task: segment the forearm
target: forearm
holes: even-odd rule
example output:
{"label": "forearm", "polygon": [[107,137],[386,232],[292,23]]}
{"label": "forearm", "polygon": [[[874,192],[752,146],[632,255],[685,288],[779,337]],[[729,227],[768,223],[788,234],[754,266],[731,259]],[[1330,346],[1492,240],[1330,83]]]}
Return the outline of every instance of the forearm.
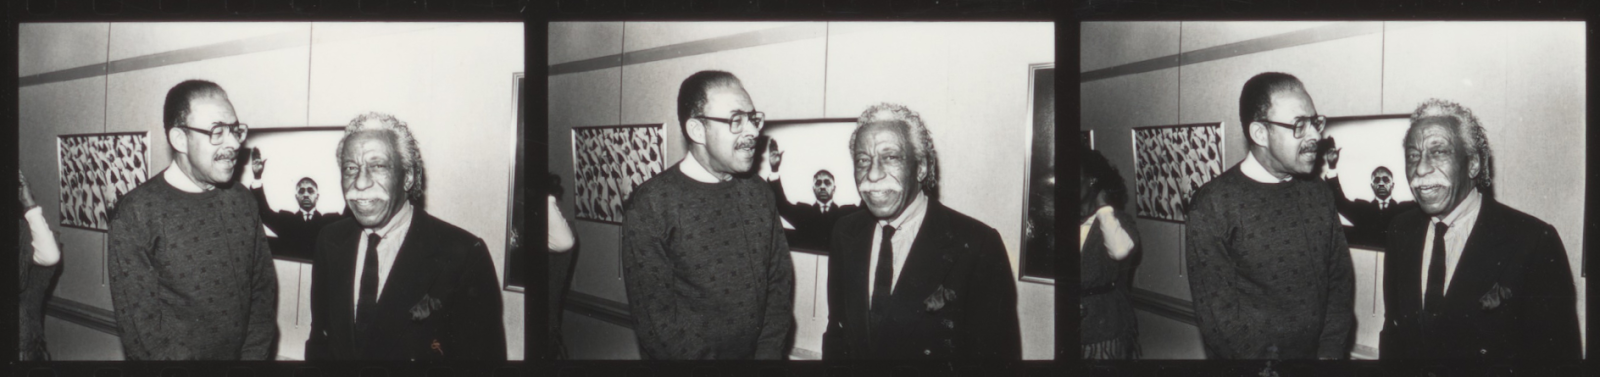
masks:
{"label": "forearm", "polygon": [[547,246],[550,251],[557,252],[564,252],[569,250],[575,245],[575,236],[561,213],[554,197],[548,197],[547,202],[547,210],[548,214],[547,221],[548,235]]}
{"label": "forearm", "polygon": [[981,262],[983,266],[975,273],[973,283],[977,285],[972,291],[981,293],[973,295],[970,309],[968,335],[974,338],[975,347],[969,347],[968,351],[977,352],[969,357],[982,359],[1021,360],[1021,341],[1016,284],[1004,247],[996,232],[988,243],[988,252]]}
{"label": "forearm", "polygon": [[446,346],[443,351],[447,358],[458,359],[489,360],[505,360],[507,356],[503,316],[503,308],[498,280],[486,246],[480,241],[472,253],[478,256],[473,259],[463,278],[468,280],[461,285],[465,291],[456,293],[457,297],[465,297],[452,312],[462,314],[451,317],[455,328],[461,329],[461,343],[455,351]]}
{"label": "forearm", "polygon": [[24,217],[28,224],[29,232],[32,237],[31,245],[34,251],[32,258],[34,263],[41,266],[52,266],[60,261],[60,251],[53,231],[49,228],[47,220],[42,216],[42,208],[35,206],[27,211]]}
{"label": "forearm", "polygon": [[[1344,359],[1348,357],[1348,349],[1351,334],[1355,325],[1353,304],[1354,300],[1354,284],[1353,263],[1341,228],[1335,224],[1330,241],[1329,270],[1328,280],[1330,288],[1324,320],[1324,324],[1318,354],[1319,359]],[[1337,217],[1337,213],[1331,216]]]}
{"label": "forearm", "polygon": [[1129,233],[1113,213],[1114,208],[1107,206],[1097,212],[1098,223],[1105,239],[1104,243],[1111,258],[1115,260],[1124,260],[1129,256],[1135,245],[1134,240]]}
{"label": "forearm", "polygon": [[774,229],[770,234],[772,241],[768,266],[767,297],[764,322],[757,348],[756,358],[769,360],[776,359],[780,360],[786,357],[787,351],[786,347],[789,333],[794,329],[795,324],[793,308],[795,282],[791,255],[785,238],[780,230]]}

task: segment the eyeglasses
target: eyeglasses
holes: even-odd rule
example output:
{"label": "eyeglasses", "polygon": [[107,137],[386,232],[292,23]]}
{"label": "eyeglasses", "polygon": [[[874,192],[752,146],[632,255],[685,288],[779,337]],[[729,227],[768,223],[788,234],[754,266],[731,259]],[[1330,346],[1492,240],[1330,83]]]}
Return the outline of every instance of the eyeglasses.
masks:
{"label": "eyeglasses", "polygon": [[1302,138],[1306,129],[1313,128],[1320,134],[1325,128],[1327,119],[1324,115],[1316,115],[1308,117],[1297,117],[1294,124],[1289,124],[1277,122],[1265,119],[1258,119],[1258,121],[1282,127],[1293,129],[1295,138]]}
{"label": "eyeglasses", "polygon": [[713,120],[729,124],[730,132],[737,133],[745,131],[747,126],[752,127],[758,132],[763,126],[765,114],[760,111],[744,112],[736,110],[731,118],[719,118],[702,115],[696,116],[699,118]]}
{"label": "eyeglasses", "polygon": [[219,145],[223,143],[223,136],[228,133],[232,133],[241,144],[247,138],[248,132],[248,126],[243,123],[224,124],[220,123],[209,130],[206,130],[179,125],[177,127],[192,131],[210,134],[210,143],[214,145]]}

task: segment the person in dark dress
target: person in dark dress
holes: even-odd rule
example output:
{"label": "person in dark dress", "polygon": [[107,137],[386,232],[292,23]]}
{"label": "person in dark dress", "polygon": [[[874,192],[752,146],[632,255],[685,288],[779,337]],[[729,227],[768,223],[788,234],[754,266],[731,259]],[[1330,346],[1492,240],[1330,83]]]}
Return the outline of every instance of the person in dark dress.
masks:
{"label": "person in dark dress", "polygon": [[1098,151],[1086,150],[1082,152],[1082,169],[1080,173],[1080,235],[1081,264],[1080,283],[1081,345],[1083,359],[1138,359],[1141,355],[1136,321],[1132,308],[1128,283],[1133,269],[1132,257],[1138,249],[1138,232],[1133,218],[1121,209],[1127,202],[1127,191],[1122,177]]}

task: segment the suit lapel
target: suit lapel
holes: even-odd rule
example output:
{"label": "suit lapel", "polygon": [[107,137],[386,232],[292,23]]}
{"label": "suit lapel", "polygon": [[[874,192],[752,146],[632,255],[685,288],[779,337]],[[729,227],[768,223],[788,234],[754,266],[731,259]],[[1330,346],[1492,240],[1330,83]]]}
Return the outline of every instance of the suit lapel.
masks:
{"label": "suit lapel", "polygon": [[1501,229],[1504,225],[1499,219],[1505,218],[1499,212],[1498,204],[1487,198],[1483,198],[1477,221],[1464,246],[1461,255],[1446,291],[1446,301],[1452,307],[1464,310],[1475,310],[1481,307],[1478,300],[1493,285],[1500,275],[1499,267],[1506,265],[1500,261],[1510,253],[1499,252],[1504,249],[1502,244],[1507,241],[1507,232]]}
{"label": "suit lapel", "polygon": [[927,207],[926,215],[897,280],[890,301],[922,308],[922,302],[940,287],[949,268],[955,258],[949,254],[951,249],[950,234],[945,216],[945,209],[937,203],[930,200]]}
{"label": "suit lapel", "polygon": [[1390,267],[1396,269],[1393,283],[1399,289],[1395,290],[1398,305],[1393,308],[1385,308],[1401,313],[1412,313],[1421,309],[1422,290],[1421,281],[1422,265],[1421,260],[1427,234],[1425,230],[1431,218],[1422,213],[1420,220],[1406,224],[1402,229],[1406,233],[1396,236],[1402,243],[1398,249],[1384,257],[1392,259],[1395,263]]}
{"label": "suit lapel", "polygon": [[415,209],[411,226],[397,254],[390,272],[378,299],[378,305],[384,312],[407,311],[419,302],[422,296],[426,294],[433,281],[433,276],[438,270],[434,255],[438,251],[432,231],[432,219],[419,209]]}
{"label": "suit lapel", "polygon": [[353,231],[340,238],[336,247],[337,252],[332,264],[325,266],[313,266],[313,268],[330,268],[336,280],[330,287],[332,290],[329,295],[331,302],[327,303],[332,311],[332,321],[330,333],[341,333],[352,334],[354,319],[354,307],[355,303],[354,292],[355,286],[354,271],[359,254],[358,247],[358,240],[361,233],[360,225],[352,225]]}
{"label": "suit lapel", "polygon": [[869,281],[871,254],[871,241],[876,221],[869,216],[863,226],[857,227],[848,242],[849,249],[857,251],[840,257],[849,258],[847,276],[850,281],[845,287],[856,287],[856,289],[847,289],[845,303],[849,323],[859,326],[867,331],[852,331],[855,337],[851,342],[857,345],[856,349],[867,350],[871,333],[869,315],[870,306],[869,302],[870,298],[866,289],[870,285]]}

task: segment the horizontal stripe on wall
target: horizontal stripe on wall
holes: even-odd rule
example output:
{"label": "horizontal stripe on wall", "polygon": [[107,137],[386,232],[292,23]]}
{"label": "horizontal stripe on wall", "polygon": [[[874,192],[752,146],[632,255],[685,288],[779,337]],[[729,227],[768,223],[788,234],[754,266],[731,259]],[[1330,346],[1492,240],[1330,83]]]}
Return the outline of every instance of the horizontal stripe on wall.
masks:
{"label": "horizontal stripe on wall", "polygon": [[115,319],[115,315],[113,311],[72,300],[58,297],[53,297],[47,300],[44,314],[91,329],[115,336],[120,336],[120,332]]}
{"label": "horizontal stripe on wall", "polygon": [[754,31],[694,41],[587,59],[550,65],[547,70],[550,76],[591,71],[718,52],[808,39],[825,37],[828,32],[826,24],[818,22]]}
{"label": "horizontal stripe on wall", "polygon": [[1142,73],[1270,51],[1383,32],[1385,28],[1394,29],[1402,28],[1375,22],[1345,22],[1230,43],[1202,49],[1083,72],[1079,74],[1080,84],[1088,82]]}

